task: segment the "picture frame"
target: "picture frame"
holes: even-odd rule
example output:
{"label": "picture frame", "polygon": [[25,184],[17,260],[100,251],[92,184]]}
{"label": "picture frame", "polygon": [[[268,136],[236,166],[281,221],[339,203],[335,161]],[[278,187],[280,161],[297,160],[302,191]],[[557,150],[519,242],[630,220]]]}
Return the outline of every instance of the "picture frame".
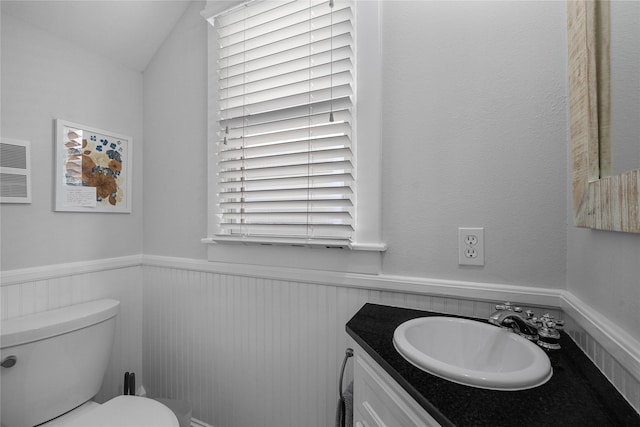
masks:
{"label": "picture frame", "polygon": [[118,213],[132,213],[132,165],[133,137],[60,119],[55,120],[55,211]]}

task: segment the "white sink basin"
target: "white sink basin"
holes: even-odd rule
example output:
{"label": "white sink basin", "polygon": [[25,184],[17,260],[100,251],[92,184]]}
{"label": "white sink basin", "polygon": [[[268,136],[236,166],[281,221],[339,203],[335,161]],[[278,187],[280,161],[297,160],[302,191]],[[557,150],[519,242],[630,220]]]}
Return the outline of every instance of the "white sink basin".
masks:
{"label": "white sink basin", "polygon": [[551,378],[552,370],[549,359],[545,352],[535,344],[516,334],[502,328],[472,320],[450,317],[424,317],[411,320],[402,324],[395,330],[393,340],[396,350],[408,361],[420,369],[437,376],[460,384],[487,389],[511,391],[533,388],[543,384]]}

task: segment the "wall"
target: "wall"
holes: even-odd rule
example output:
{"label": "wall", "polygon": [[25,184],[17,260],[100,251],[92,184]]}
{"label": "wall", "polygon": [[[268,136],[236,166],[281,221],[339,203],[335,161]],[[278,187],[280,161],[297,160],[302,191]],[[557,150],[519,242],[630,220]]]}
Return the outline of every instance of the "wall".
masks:
{"label": "wall", "polygon": [[[7,14],[2,15],[1,136],[31,141],[33,202],[29,205],[1,204],[1,241],[2,270],[8,270],[54,264],[140,254],[142,250],[142,225],[143,211],[140,195],[142,191],[142,75],[46,33]],[[100,214],[53,212],[54,164],[54,121],[57,118],[133,136],[133,210],[131,214]]]}
{"label": "wall", "polygon": [[[595,309],[605,319],[618,327],[621,334],[628,335],[628,339],[635,340],[636,344],[640,342],[640,235],[636,234],[610,232],[586,229],[569,226],[568,233],[568,257],[567,290]],[[640,347],[636,351],[640,361]],[[640,369],[635,373],[640,378]],[[573,220],[570,212],[569,224]]]}
{"label": "wall", "polygon": [[[141,324],[142,298],[142,273],[139,256],[142,248],[142,75],[46,33],[7,14],[2,14],[1,39],[1,136],[31,141],[33,201],[30,205],[0,205],[1,225],[1,257],[0,318],[3,319],[99,298],[115,298],[122,302],[110,365],[98,401],[122,393],[122,373],[126,370],[134,371],[142,377]],[[54,121],[56,117],[132,136],[134,145],[133,210],[132,214],[104,214],[53,212],[53,173]],[[135,260],[121,260],[128,255],[134,256]]]}
{"label": "wall", "polygon": [[[565,279],[565,167],[567,134],[566,129],[566,18],[564,2],[430,2],[383,2],[383,179],[383,234],[390,247],[384,257],[383,272],[412,276],[446,278],[556,288],[563,288]],[[462,268],[457,265],[457,230],[459,226],[485,227],[485,268]]]}
{"label": "wall", "polygon": [[144,227],[144,253],[202,259],[206,258],[206,246],[199,242],[206,236],[207,198],[207,114],[207,66],[206,25],[199,13],[205,6],[205,1],[193,2],[176,26],[173,32],[153,58],[144,73],[144,127],[146,143],[144,153],[145,164],[144,179],[146,184],[143,199],[145,208]]}

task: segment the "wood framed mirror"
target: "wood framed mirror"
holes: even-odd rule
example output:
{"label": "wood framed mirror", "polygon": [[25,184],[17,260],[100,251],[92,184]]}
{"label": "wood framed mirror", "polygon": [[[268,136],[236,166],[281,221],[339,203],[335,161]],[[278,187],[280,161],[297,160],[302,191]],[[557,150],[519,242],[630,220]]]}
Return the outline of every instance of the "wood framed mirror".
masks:
{"label": "wood framed mirror", "polygon": [[[569,55],[569,94],[571,145],[572,156],[574,221],[576,226],[604,230],[640,233],[640,166],[611,175],[611,152],[617,148],[615,138],[610,136],[611,103],[610,86],[610,46],[609,1],[569,0],[567,4]],[[640,135],[636,135],[633,150],[640,152]]]}

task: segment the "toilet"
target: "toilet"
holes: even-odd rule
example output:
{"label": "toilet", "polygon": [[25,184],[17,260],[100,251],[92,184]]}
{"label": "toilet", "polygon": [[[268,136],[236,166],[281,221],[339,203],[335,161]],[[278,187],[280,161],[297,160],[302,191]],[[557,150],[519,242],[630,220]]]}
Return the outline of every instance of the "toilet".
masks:
{"label": "toilet", "polygon": [[137,396],[118,396],[101,405],[91,400],[99,391],[107,368],[115,333],[115,320],[119,310],[119,300],[102,299],[2,321],[0,339],[1,382],[2,386],[0,419],[2,427],[31,427],[35,426],[58,427],[178,427],[179,423],[173,412],[166,406],[154,400]]}

